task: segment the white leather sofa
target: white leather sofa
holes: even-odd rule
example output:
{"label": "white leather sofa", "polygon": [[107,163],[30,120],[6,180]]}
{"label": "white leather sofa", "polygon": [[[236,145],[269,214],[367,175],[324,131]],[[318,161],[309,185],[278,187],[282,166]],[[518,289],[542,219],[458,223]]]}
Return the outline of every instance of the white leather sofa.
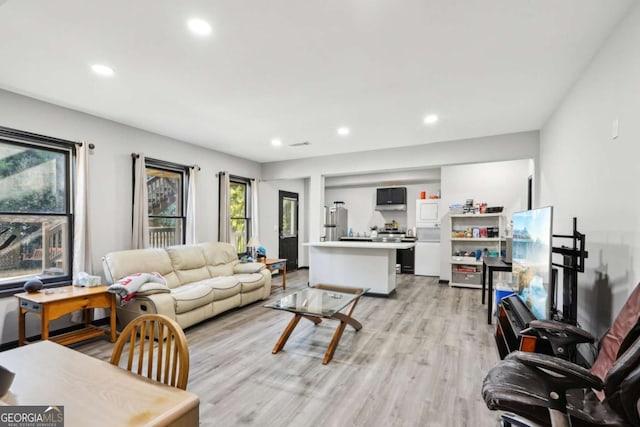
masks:
{"label": "white leather sofa", "polygon": [[119,329],[141,314],[156,313],[166,315],[175,320],[184,328],[210,318],[230,309],[268,298],[271,290],[271,273],[262,263],[240,263],[235,249],[231,244],[219,242],[211,242],[199,244],[174,246],[162,249],[127,250],[108,253],[103,258],[104,273],[109,284],[135,273],[160,273],[166,281],[167,286],[156,283],[146,283],[139,288],[134,300],[116,310]]}

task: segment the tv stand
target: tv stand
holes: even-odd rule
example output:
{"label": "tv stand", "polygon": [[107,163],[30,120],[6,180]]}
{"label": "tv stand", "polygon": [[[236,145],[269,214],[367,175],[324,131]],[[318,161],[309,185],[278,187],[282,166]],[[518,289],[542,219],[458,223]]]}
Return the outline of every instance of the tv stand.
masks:
{"label": "tv stand", "polygon": [[548,344],[537,337],[534,332],[528,332],[527,330],[529,323],[536,318],[518,296],[514,295],[509,297],[503,298],[499,307],[499,311],[496,328],[495,338],[500,358],[503,359],[510,353],[517,350],[529,352],[549,353]]}

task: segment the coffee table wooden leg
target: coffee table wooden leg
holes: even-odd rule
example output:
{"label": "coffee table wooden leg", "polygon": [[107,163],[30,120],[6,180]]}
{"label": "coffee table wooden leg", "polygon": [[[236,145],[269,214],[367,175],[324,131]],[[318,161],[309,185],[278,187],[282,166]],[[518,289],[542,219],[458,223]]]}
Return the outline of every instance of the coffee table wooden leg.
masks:
{"label": "coffee table wooden leg", "polygon": [[362,325],[356,320],[342,313],[336,313],[330,317],[350,325],[351,326],[358,332],[361,328],[362,330]]}
{"label": "coffee table wooden leg", "polygon": [[293,330],[294,330],[302,316],[301,314],[295,314],[293,318],[289,323],[278,340],[278,341],[272,351],[272,354],[275,354],[281,350],[282,350],[286,343]]}
{"label": "coffee table wooden leg", "polygon": [[322,321],[322,319],[318,317],[315,316],[301,315],[305,318],[311,321],[316,325],[321,323]]}
{"label": "coffee table wooden leg", "polygon": [[330,344],[326,352],[322,363],[325,365],[331,360],[337,347],[346,326],[346,322],[341,321],[335,332],[333,336]]}

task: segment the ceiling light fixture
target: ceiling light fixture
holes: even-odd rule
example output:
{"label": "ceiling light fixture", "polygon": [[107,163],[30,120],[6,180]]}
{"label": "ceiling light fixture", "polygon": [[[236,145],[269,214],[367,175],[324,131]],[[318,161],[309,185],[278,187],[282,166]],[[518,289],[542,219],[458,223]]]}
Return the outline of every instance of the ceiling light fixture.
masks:
{"label": "ceiling light fixture", "polygon": [[271,145],[276,146],[281,146],[282,144],[282,140],[278,138],[275,138],[271,140]]}
{"label": "ceiling light fixture", "polygon": [[341,127],[337,129],[337,133],[342,136],[346,136],[350,134],[350,129],[346,127]]}
{"label": "ceiling light fixture", "polygon": [[105,65],[99,64],[95,64],[91,66],[91,68],[96,74],[109,77],[114,75],[114,70],[111,68]]}
{"label": "ceiling light fixture", "polygon": [[187,23],[188,27],[192,33],[203,36],[207,35],[211,33],[211,26],[205,20],[199,19],[193,18],[195,19],[190,19]]}
{"label": "ceiling light fixture", "polygon": [[424,119],[424,123],[427,124],[435,124],[439,119],[438,115],[434,114],[429,114],[431,115],[427,115]]}

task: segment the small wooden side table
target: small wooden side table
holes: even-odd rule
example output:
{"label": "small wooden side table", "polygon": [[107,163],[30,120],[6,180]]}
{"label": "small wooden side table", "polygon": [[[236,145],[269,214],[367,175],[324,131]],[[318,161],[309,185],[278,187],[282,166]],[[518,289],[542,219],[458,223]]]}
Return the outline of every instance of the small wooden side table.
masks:
{"label": "small wooden side table", "polygon": [[[19,293],[14,296],[18,298],[19,312],[19,345],[24,345],[26,341],[25,317],[28,312],[40,316],[41,322],[41,340],[49,340],[49,322],[69,313],[79,310],[85,310],[85,328],[53,337],[51,340],[60,344],[65,345],[111,333],[110,334],[111,343],[116,341],[116,302],[114,294],[107,292],[108,286],[100,286],[87,288],[74,286],[66,286],[44,290],[36,293]],[[110,308],[110,332],[91,325],[92,318],[91,311],[95,308]]]}
{"label": "small wooden side table", "polygon": [[266,266],[268,270],[272,272],[275,271],[280,271],[282,274],[282,286],[272,286],[272,290],[282,287],[286,291],[286,265],[287,259],[275,259],[263,258],[263,262]]}

